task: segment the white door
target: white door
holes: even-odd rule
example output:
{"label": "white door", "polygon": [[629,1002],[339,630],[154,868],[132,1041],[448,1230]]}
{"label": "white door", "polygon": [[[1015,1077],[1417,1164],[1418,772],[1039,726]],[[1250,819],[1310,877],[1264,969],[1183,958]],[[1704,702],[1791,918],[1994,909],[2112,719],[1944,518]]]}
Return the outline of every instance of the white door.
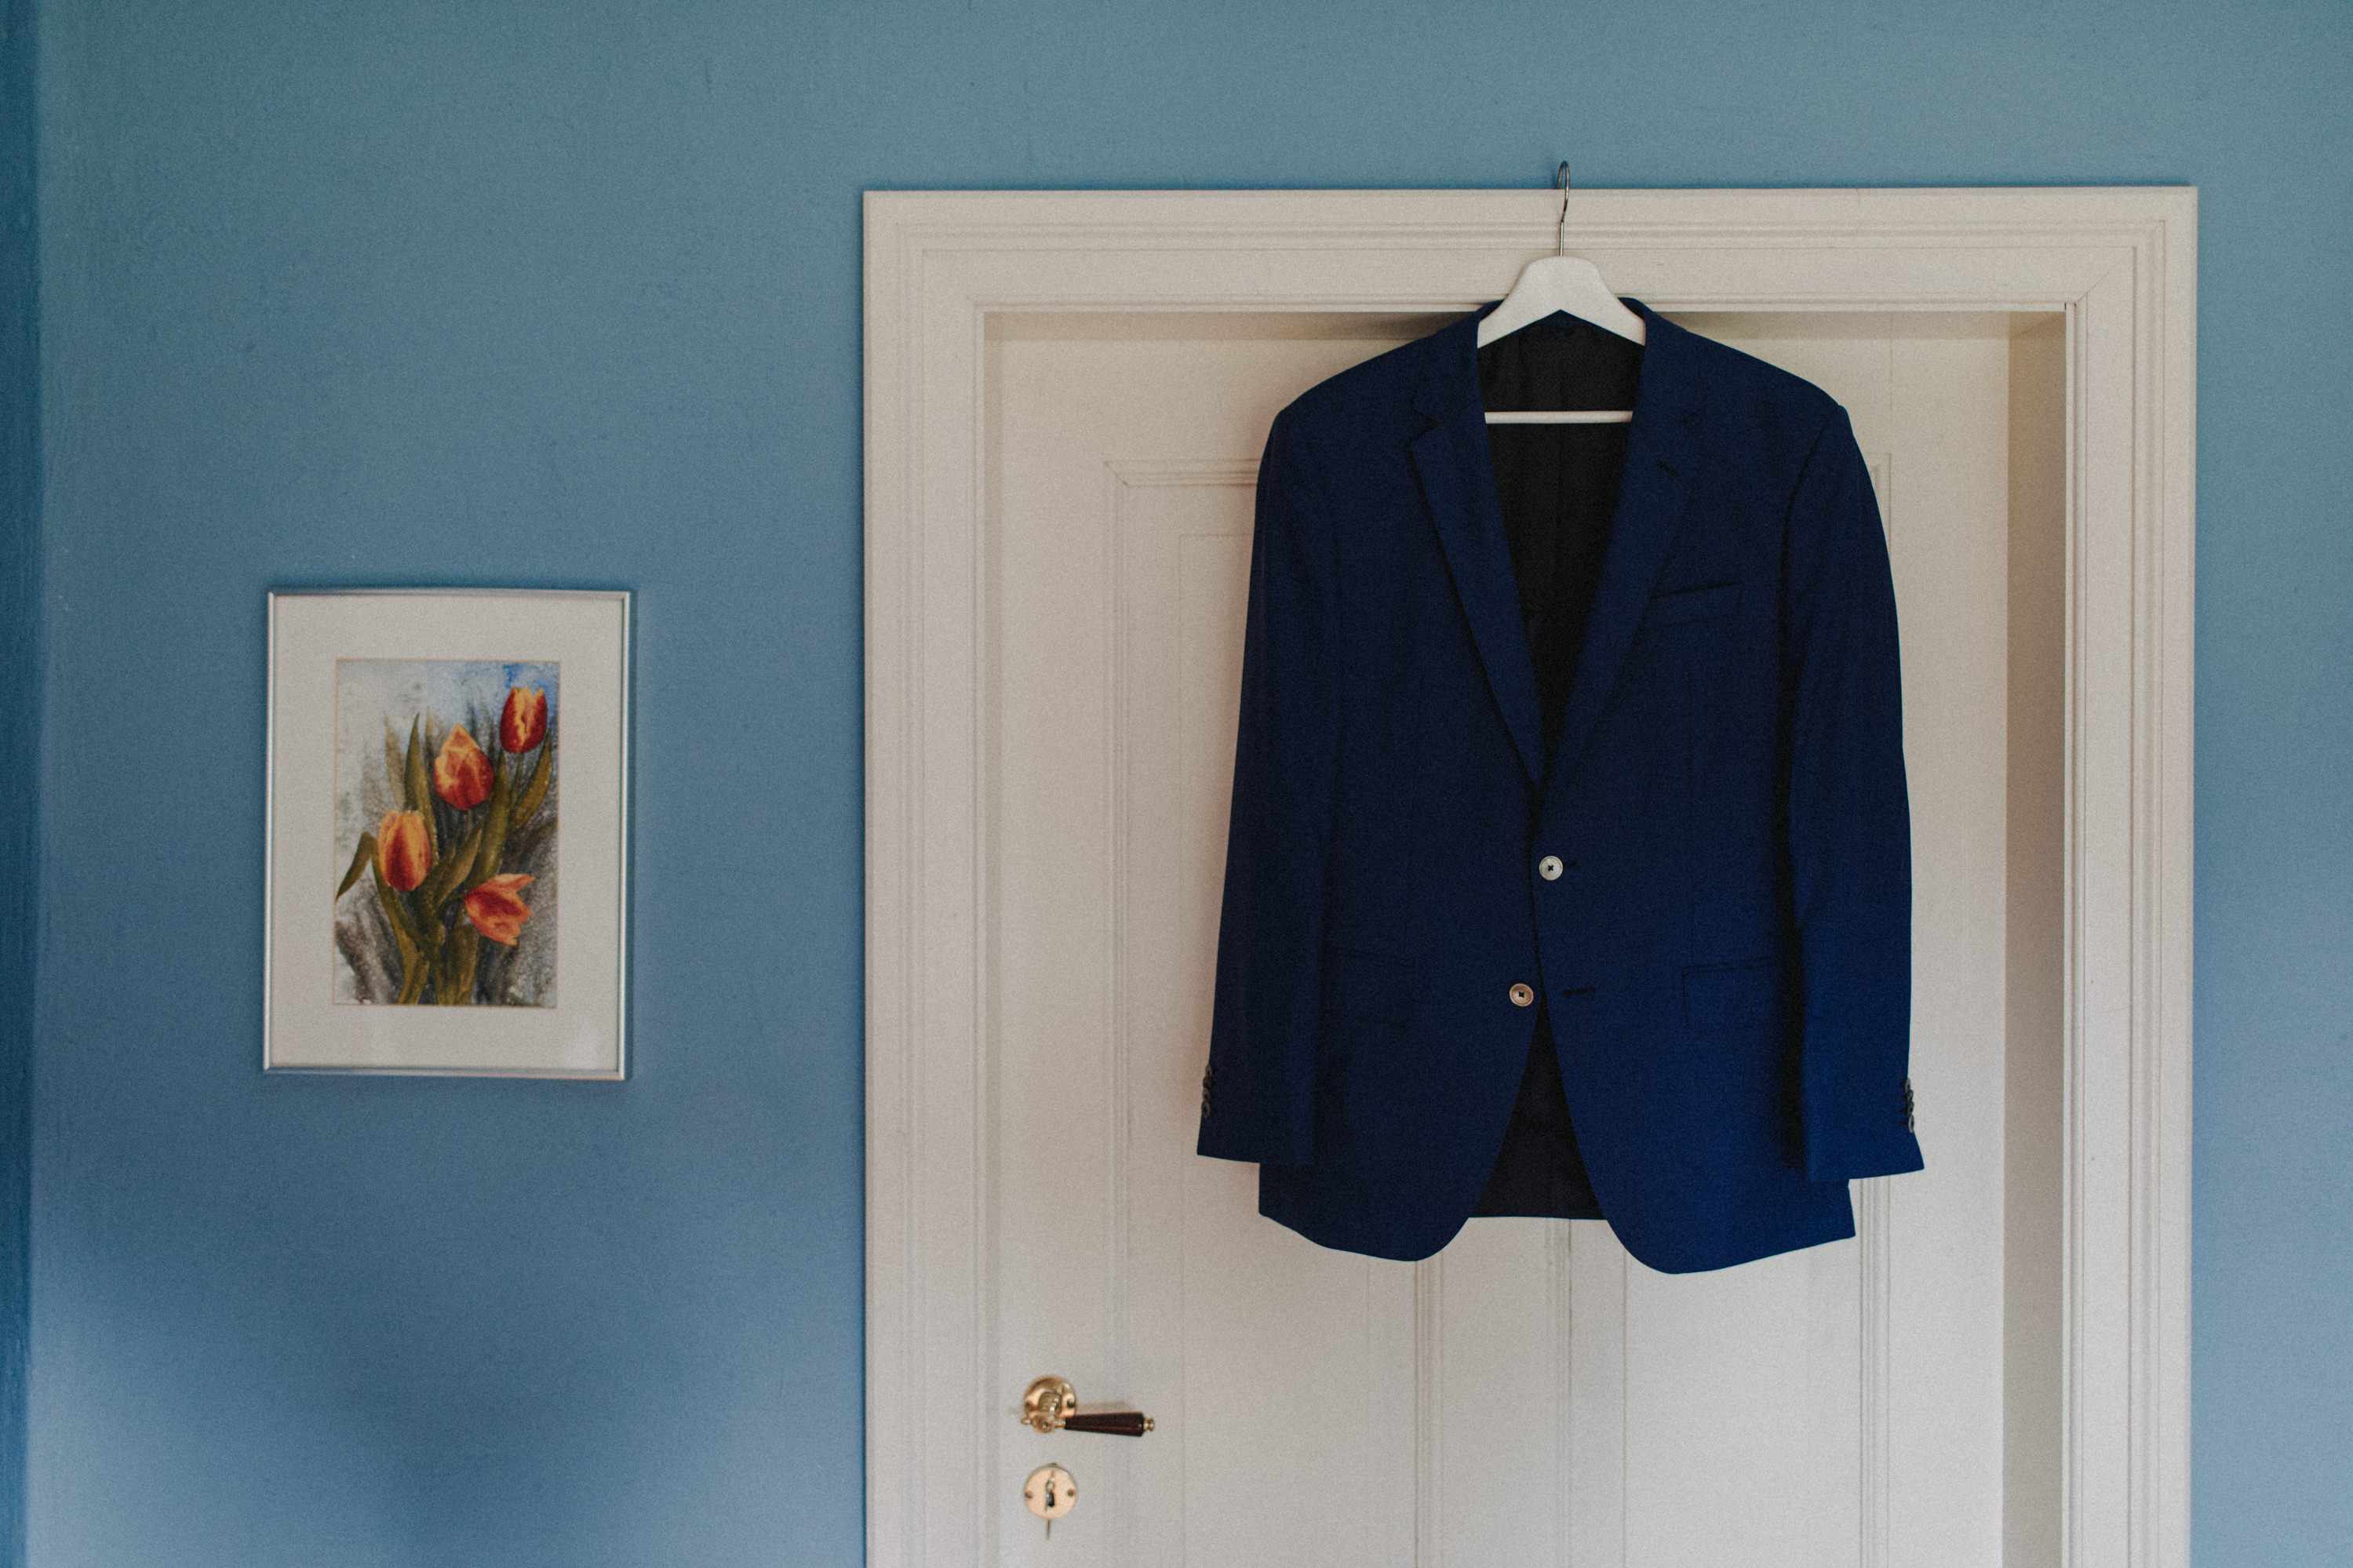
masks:
{"label": "white door", "polygon": [[[2021,486],[2050,481],[2048,454],[2012,431],[2045,416],[2057,359],[2020,346],[2007,318],[1685,318],[1685,324],[1798,371],[1848,407],[1887,515],[1902,620],[1916,884],[1915,1081],[1926,1173],[1856,1185],[1859,1238],[1710,1274],[1669,1278],[1630,1261],[1601,1222],[1477,1219],[1439,1257],[1410,1266],[1322,1249],[1256,1214],[1254,1169],[1192,1154],[1208,1032],[1256,458],[1273,412],[1321,378],[1440,323],[1366,317],[1005,318],[988,350],[991,663],[982,761],[989,784],[984,1096],[998,1160],[986,1205],[996,1400],[993,1547],[1003,1564],[1420,1564],[1672,1568],[1975,1565],[2040,1558],[2005,1493],[2037,1442],[2043,1333],[2035,1250],[2006,1233],[2005,1168],[2032,1163],[2042,1133],[2004,1114],[2022,1062],[2048,1054],[2011,1016],[2056,902],[2014,799],[2037,765],[2011,731],[2034,703],[2010,689],[2011,648],[2042,647],[2010,589]],[[1082,1409],[1126,1405],[1156,1422],[1145,1437],[1029,1431],[1015,1421],[1024,1385],[1049,1372],[1072,1380]],[[1023,1478],[1050,1460],[1076,1478],[1079,1502],[1048,1531],[1021,1505]]]}

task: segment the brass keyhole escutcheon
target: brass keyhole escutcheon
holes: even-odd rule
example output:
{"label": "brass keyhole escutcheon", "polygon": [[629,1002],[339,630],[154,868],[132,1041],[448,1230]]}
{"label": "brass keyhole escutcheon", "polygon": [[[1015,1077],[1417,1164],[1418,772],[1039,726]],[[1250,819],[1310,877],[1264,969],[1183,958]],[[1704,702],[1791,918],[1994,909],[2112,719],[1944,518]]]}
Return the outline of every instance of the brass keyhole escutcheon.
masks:
{"label": "brass keyhole escutcheon", "polygon": [[1053,1521],[1070,1512],[1075,1504],[1077,1490],[1074,1478],[1059,1465],[1048,1464],[1032,1471],[1025,1481],[1023,1490],[1024,1501],[1029,1511],[1045,1521],[1050,1538]]}

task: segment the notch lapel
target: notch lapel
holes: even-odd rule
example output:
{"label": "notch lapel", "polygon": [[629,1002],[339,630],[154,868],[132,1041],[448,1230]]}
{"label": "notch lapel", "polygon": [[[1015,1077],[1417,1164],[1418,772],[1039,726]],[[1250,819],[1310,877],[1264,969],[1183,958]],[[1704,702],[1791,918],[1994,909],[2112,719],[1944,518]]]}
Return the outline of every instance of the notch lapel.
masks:
{"label": "notch lapel", "polygon": [[1682,521],[1698,467],[1700,391],[1691,363],[1691,334],[1661,318],[1638,300],[1628,301],[1646,321],[1646,342],[1633,418],[1602,566],[1557,743],[1560,777],[1572,771],[1618,678]]}
{"label": "notch lapel", "polygon": [[1515,578],[1494,484],[1477,377],[1475,326],[1484,309],[1430,337],[1413,405],[1434,424],[1409,444],[1425,498],[1490,686],[1532,784],[1544,778],[1540,710]]}

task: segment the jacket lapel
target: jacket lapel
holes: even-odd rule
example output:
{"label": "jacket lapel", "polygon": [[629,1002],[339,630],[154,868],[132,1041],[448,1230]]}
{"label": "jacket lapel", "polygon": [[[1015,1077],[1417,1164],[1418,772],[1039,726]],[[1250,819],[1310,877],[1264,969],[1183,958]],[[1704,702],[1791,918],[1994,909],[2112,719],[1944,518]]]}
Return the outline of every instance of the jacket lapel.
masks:
{"label": "jacket lapel", "polygon": [[1514,574],[1493,480],[1477,378],[1476,326],[1483,310],[1431,336],[1413,405],[1434,424],[1410,445],[1428,506],[1489,683],[1532,784],[1544,777],[1540,710]]}
{"label": "jacket lapel", "polygon": [[1691,361],[1692,335],[1636,301],[1629,301],[1646,321],[1646,342],[1635,408],[1609,540],[1557,745],[1560,777],[1571,773],[1620,672],[1680,526],[1698,467],[1701,388]]}

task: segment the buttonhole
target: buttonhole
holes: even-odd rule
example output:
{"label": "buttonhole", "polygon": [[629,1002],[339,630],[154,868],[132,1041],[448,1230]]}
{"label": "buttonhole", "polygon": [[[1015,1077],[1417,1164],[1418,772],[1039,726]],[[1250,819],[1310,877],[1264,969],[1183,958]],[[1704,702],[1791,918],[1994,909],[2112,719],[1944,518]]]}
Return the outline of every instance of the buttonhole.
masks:
{"label": "buttonhole", "polygon": [[1567,988],[1562,994],[1564,997],[1574,997],[1592,994],[1599,988],[1592,985],[1585,985]]}

